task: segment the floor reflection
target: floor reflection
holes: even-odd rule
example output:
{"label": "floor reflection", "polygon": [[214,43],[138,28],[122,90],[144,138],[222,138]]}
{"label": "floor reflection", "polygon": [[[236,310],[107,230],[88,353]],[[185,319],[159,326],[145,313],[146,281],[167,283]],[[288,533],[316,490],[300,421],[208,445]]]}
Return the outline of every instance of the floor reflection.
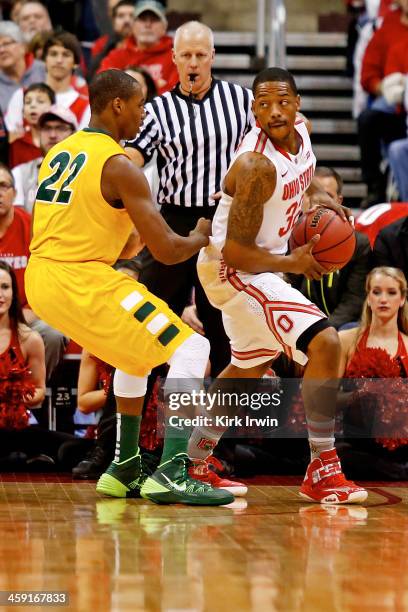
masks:
{"label": "floor reflection", "polygon": [[1,483],[0,506],[0,590],[70,591],[70,609],[84,611],[215,611],[219,610],[278,611],[408,610],[407,560],[406,549],[408,535],[407,488],[373,488],[366,506],[322,506],[305,503],[297,497],[297,488],[287,486],[263,486],[251,487],[247,498],[221,508],[195,508],[184,506],[157,506],[143,500],[104,499],[97,496],[91,483]]}

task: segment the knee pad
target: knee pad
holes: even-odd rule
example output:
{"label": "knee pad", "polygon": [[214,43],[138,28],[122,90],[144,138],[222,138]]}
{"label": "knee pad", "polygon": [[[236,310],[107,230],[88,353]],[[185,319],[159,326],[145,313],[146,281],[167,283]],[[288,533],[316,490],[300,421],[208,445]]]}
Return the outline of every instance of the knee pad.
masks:
{"label": "knee pad", "polygon": [[114,374],[113,384],[113,388],[115,396],[127,398],[135,398],[142,397],[146,394],[147,384],[147,376],[143,377],[138,377],[130,375],[122,371],[117,369]]}
{"label": "knee pad", "polygon": [[206,338],[196,333],[189,337],[179,346],[171,357],[168,362],[170,366],[169,376],[173,378],[180,378],[203,379],[208,361],[210,350],[210,343]]}
{"label": "knee pad", "polygon": [[201,390],[210,351],[210,344],[208,340],[195,332],[184,342],[179,346],[168,362],[170,366],[164,389],[165,397],[172,393],[189,393]]}

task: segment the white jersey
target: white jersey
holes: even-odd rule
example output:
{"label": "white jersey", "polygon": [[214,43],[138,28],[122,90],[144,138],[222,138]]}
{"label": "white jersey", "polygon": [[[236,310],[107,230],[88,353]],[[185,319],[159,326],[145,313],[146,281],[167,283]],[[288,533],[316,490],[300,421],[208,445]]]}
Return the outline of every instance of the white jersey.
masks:
{"label": "white jersey", "polygon": [[[197,268],[200,281],[211,304],[222,311],[223,324],[231,343],[231,363],[241,368],[249,368],[271,360],[283,351],[292,359],[303,365],[307,362],[307,356],[297,344],[304,331],[325,318],[324,314],[297,290],[293,288],[276,273],[251,274],[227,267],[222,256],[232,198],[224,193],[213,220],[213,235],[208,246],[200,250]],[[256,238],[256,244],[274,254],[285,255],[290,233],[301,211],[303,197],[313,178],[316,160],[312,151],[310,139],[304,121],[300,119],[294,124],[301,142],[297,155],[292,155],[276,147],[259,127],[253,128],[243,140],[232,162],[245,152],[256,151],[266,156],[276,167],[277,181],[275,190],[271,198],[265,203],[263,221]]]}
{"label": "white jersey", "polygon": [[[295,128],[300,138],[300,146],[297,154],[293,155],[277,147],[260,127],[255,127],[246,135],[232,160],[230,167],[238,157],[244,153],[252,151],[261,153],[275,165],[277,181],[274,193],[264,206],[263,222],[255,240],[256,244],[274,254],[285,254],[287,250],[287,244],[292,229],[301,212],[303,197],[313,178],[316,163],[316,159],[312,150],[310,138],[304,121],[299,118],[295,124]],[[229,214],[232,198],[228,195],[223,193],[213,220],[211,244],[221,253],[225,241]]]}

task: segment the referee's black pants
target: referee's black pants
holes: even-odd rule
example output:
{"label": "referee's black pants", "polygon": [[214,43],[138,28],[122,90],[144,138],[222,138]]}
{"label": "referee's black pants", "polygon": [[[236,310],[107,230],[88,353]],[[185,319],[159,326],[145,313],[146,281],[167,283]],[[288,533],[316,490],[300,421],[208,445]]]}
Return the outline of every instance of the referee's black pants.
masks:
{"label": "referee's black pants", "polygon": [[[198,316],[203,324],[205,334],[211,345],[210,359],[211,363],[211,375],[215,378],[230,362],[230,344],[222,323],[221,311],[211,306],[199,281],[196,268],[197,256],[197,255],[182,263],[169,266],[150,258],[140,274],[139,281],[145,285],[153,294],[167,302],[171,309],[180,316],[190,299],[192,288],[195,287],[195,300]],[[162,215],[170,227],[179,235],[186,236],[194,228],[199,217],[212,218],[217,206],[212,207],[187,209],[176,206],[162,206]]]}

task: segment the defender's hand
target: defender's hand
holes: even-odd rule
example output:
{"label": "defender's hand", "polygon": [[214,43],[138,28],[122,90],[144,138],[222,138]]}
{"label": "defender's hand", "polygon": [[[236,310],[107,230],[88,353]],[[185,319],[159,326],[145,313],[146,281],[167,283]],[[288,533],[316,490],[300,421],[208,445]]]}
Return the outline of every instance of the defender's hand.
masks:
{"label": "defender's hand", "polygon": [[197,222],[196,226],[190,233],[190,235],[195,234],[199,234],[203,235],[206,239],[206,243],[207,245],[209,241],[208,238],[211,234],[212,223],[210,220],[203,218],[199,218]]}

